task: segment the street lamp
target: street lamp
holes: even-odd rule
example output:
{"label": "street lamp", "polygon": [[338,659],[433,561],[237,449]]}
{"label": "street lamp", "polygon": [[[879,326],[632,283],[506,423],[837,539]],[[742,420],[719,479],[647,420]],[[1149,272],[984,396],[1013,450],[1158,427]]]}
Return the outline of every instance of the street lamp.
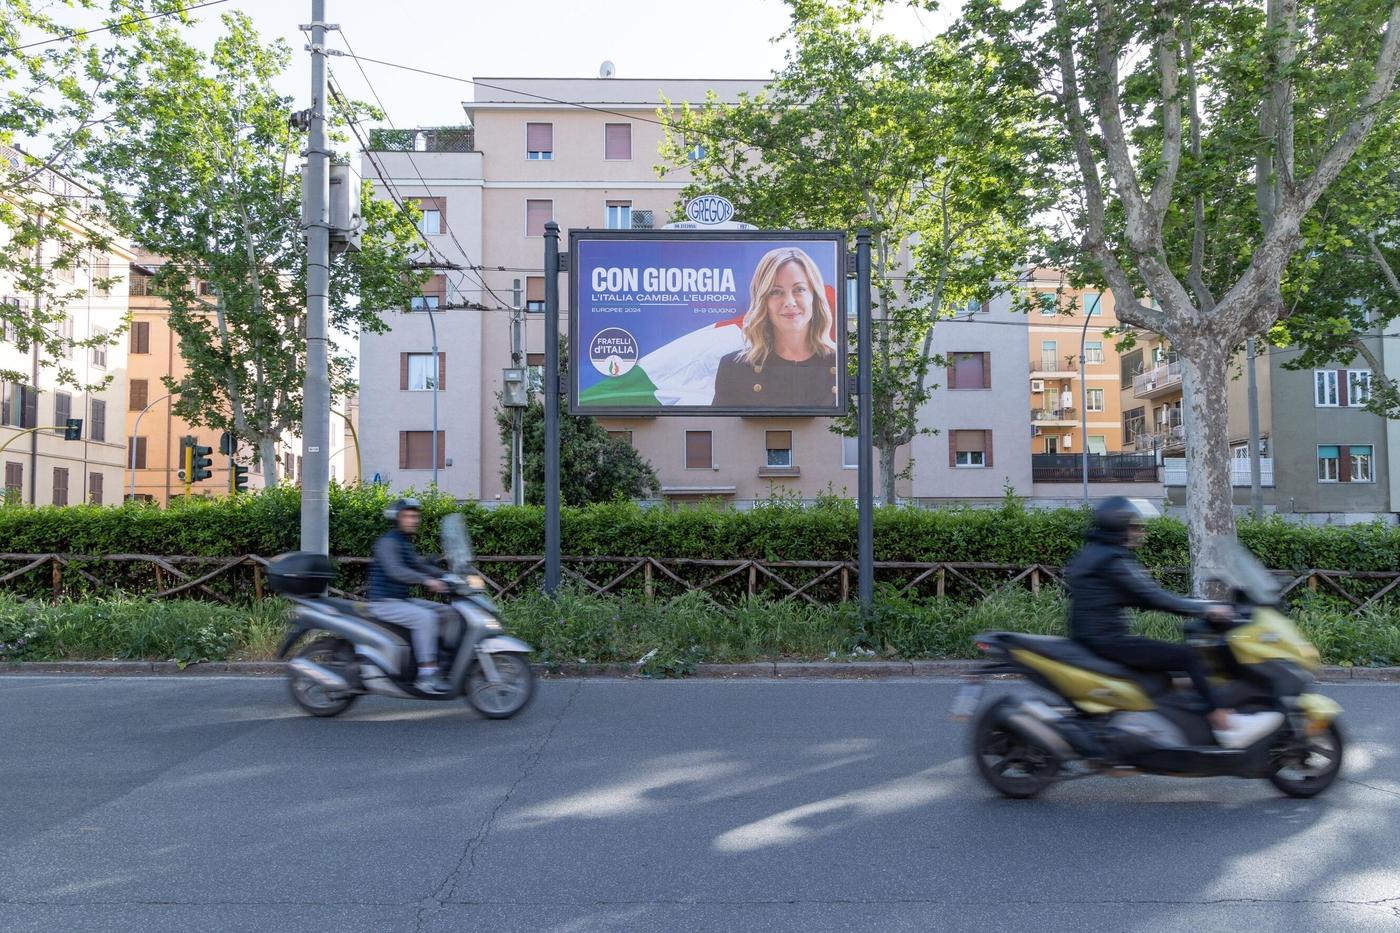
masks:
{"label": "street lamp", "polygon": [[134,423],[131,438],[129,457],[131,480],[131,497],[134,502],[136,494],[136,468],[137,439],[139,435],[139,426],[143,415],[156,405],[171,398],[174,393],[170,393],[149,403],[137,416]]}
{"label": "street lamp", "polygon": [[438,485],[438,389],[440,365],[434,315],[429,300],[425,300],[424,305],[429,318],[432,337],[432,361],[431,366],[432,380],[432,414],[431,457],[432,485],[435,492]]}
{"label": "street lamp", "polygon": [[1089,491],[1088,480],[1089,472],[1087,422],[1086,340],[1088,328],[1093,310],[1086,305],[1085,312],[1085,320],[1081,333],[1079,356],[1079,373],[1081,384],[1081,455],[1083,504],[1087,508],[1089,504]]}

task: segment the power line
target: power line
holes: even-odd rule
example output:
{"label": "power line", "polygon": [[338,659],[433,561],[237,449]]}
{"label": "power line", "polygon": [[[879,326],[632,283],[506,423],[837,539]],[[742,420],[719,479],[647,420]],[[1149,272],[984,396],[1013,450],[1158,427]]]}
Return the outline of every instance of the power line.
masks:
{"label": "power line", "polygon": [[89,29],[76,29],[62,35],[21,45],[0,49],[0,55],[7,55],[15,52],[98,33],[107,32],[117,28],[169,17],[227,2],[227,0],[208,0],[204,2],[164,12],[119,21],[110,25]]}

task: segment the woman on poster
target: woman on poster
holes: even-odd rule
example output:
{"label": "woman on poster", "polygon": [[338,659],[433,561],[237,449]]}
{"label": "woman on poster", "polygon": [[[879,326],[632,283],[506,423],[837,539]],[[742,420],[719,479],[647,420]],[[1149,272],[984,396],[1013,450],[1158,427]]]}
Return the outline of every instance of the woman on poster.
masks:
{"label": "woman on poster", "polygon": [[712,405],[717,408],[808,408],[833,407],[837,396],[838,357],[832,336],[834,316],[822,276],[814,260],[801,248],[784,247],[770,251],[759,262],[752,279],[750,305],[742,324],[746,348],[723,357],[717,371]]}

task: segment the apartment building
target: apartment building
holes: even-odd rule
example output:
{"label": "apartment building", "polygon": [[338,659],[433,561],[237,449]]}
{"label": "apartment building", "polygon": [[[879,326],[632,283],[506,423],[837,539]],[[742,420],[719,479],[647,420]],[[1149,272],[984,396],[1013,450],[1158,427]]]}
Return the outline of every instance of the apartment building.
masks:
{"label": "apartment building", "polygon": [[[68,346],[63,360],[47,361],[36,347],[21,348],[13,328],[0,335],[0,369],[28,374],[26,381],[3,384],[0,400],[0,445],[3,449],[5,502],[36,505],[109,504],[120,503],[125,448],[119,414],[126,391],[126,340],[88,348]],[[52,267],[57,291],[70,295],[62,334],[74,342],[121,331],[127,311],[126,267],[135,257],[128,244],[109,230],[99,230],[108,239],[105,251],[90,249],[75,268]],[[34,176],[28,191],[14,196],[24,209],[39,210],[59,199],[90,204],[94,193],[71,179],[49,170]],[[14,280],[0,273],[0,301],[23,309],[33,306],[41,297],[25,293]],[[83,420],[81,440],[65,440],[62,428],[70,418]],[[0,157],[19,170],[23,158],[10,147],[0,147]],[[89,393],[73,387],[72,383],[102,387]],[[70,370],[70,378],[60,383],[59,369]],[[90,233],[74,222],[74,233]]]}
{"label": "apartment building", "polygon": [[[212,448],[212,477],[191,485],[191,496],[221,496],[231,494],[230,457],[220,451],[221,430],[193,425],[173,412],[174,395],[166,387],[165,379],[183,380],[189,372],[180,350],[180,338],[169,325],[169,304],[150,290],[149,281],[164,259],[142,252],[131,268],[129,291],[130,327],[126,340],[127,388],[123,404],[125,415],[126,471],[123,494],[163,506],[186,492],[181,476],[182,439],[193,435],[197,444]],[[302,454],[299,438],[288,433],[277,446],[279,482],[300,482]],[[235,462],[248,468],[246,490],[255,491],[265,487],[264,473],[254,462],[253,449],[244,442],[236,452]],[[331,479],[348,480],[354,463],[354,450],[338,443],[331,456]],[[347,414],[339,404],[332,418],[332,437],[337,437],[337,420],[344,421]]]}
{"label": "apartment building", "polygon": [[[655,229],[672,220],[684,172],[657,177],[662,130],[655,116],[663,101],[703,103],[711,91],[723,102],[762,89],[761,81],[481,78],[474,99],[463,104],[468,126],[379,135],[364,158],[363,175],[375,182],[377,195],[414,200],[424,211],[422,230],[441,265],[409,312],[386,312],[389,332],[363,335],[361,346],[361,436],[365,476],[398,488],[425,487],[432,479],[432,399],[438,397],[438,486],[461,499],[509,501],[510,489],[502,474],[506,449],[495,420],[503,369],[512,365],[512,308],[522,307],[521,364],[537,368],[543,365],[544,224],[553,218],[563,230],[593,228]],[[777,495],[855,494],[855,444],[831,433],[829,420],[809,418],[659,418],[601,419],[613,436],[630,441],[657,470],[666,499],[678,501],[717,497],[743,504]],[[560,276],[561,309],[569,300],[568,275]]]}

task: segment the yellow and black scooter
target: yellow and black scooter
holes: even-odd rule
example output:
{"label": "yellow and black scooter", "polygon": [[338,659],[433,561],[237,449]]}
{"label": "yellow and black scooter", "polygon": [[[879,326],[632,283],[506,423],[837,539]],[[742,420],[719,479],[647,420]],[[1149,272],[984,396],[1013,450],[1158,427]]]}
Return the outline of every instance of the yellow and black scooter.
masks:
{"label": "yellow and black scooter", "polygon": [[[973,755],[980,775],[996,790],[1007,797],[1030,798],[1057,781],[1093,775],[1147,773],[1190,777],[1221,776],[1267,779],[1291,797],[1311,797],[1325,790],[1340,772],[1344,739],[1336,720],[1342,709],[1332,699],[1307,691],[1321,662],[1317,650],[1279,608],[1280,595],[1272,575],[1237,543],[1223,548],[1221,580],[1232,588],[1237,613],[1235,625],[1222,632],[1202,622],[1187,623],[1188,641],[1205,655],[1214,673],[1221,701],[1241,713],[1273,711],[1285,716],[1279,728],[1245,748],[1221,747],[1208,724],[1201,699],[1190,687],[1179,689],[1163,674],[1136,671],[1102,658],[1070,639],[1002,632],[980,634],[975,642],[991,663],[968,681],[953,704],[954,718],[973,718]],[[1031,695],[1006,695],[980,702],[984,676],[1015,673],[1056,695],[1049,700]]]}

